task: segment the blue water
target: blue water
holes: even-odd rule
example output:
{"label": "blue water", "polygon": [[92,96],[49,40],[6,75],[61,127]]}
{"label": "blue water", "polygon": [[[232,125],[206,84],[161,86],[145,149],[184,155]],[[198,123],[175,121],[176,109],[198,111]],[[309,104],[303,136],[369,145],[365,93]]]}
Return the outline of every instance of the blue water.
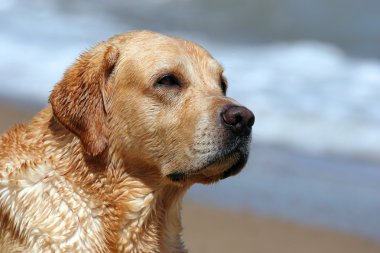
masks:
{"label": "blue water", "polygon": [[272,146],[257,143],[252,146],[252,155],[245,169],[234,178],[227,179],[217,185],[209,186],[196,186],[190,190],[189,198],[223,207],[227,206],[233,209],[250,210],[258,214],[275,217],[281,217],[320,227],[327,227],[350,233],[355,233],[365,237],[380,240],[380,218],[379,214],[380,206],[380,170],[378,164],[355,161],[341,157],[323,157],[288,148]]}
{"label": "blue water", "polygon": [[[216,14],[231,5],[225,3],[214,6],[215,0],[199,1],[184,1],[175,6],[171,0],[161,1],[145,0],[140,2],[110,1],[96,0],[92,6],[84,1],[19,1],[5,0],[0,3],[0,94],[23,100],[33,100],[39,103],[46,103],[49,93],[64,71],[84,49],[117,33],[138,28],[150,28],[194,40],[203,45],[224,65],[230,85],[228,94],[254,110],[257,119],[254,129],[254,147],[248,166],[240,175],[213,186],[196,186],[190,193],[191,198],[231,207],[247,209],[263,215],[282,217],[318,226],[325,226],[375,239],[380,240],[380,92],[380,60],[376,59],[378,47],[372,45],[380,35],[378,27],[379,15],[370,15],[379,4],[370,0],[368,15],[353,25],[348,13],[355,13],[355,1],[346,1],[345,7],[350,9],[341,17],[347,19],[346,25],[330,38],[323,23],[311,25],[314,36],[304,36],[307,23],[316,18],[312,17],[301,24],[292,26],[286,15],[294,12],[293,8],[280,11],[284,4],[274,0],[259,6],[274,15],[275,25],[268,24],[266,17],[261,15],[262,27],[257,27],[257,17],[248,18],[249,8],[240,17],[246,17],[245,23],[239,18],[221,17]],[[283,19],[286,25],[294,28],[283,35],[277,29]],[[318,1],[313,1],[314,11],[326,12],[327,7]],[[307,13],[314,13],[306,3],[296,5]],[[340,7],[339,1],[330,1],[330,8]],[[246,34],[250,22],[254,22],[252,34]],[[345,36],[351,31],[353,35],[360,35],[361,40]],[[251,44],[252,40],[260,42],[268,40],[272,42],[264,44]],[[248,2],[240,0],[250,6],[257,6],[257,1]],[[341,20],[337,20],[331,24],[342,24]],[[284,5],[299,3],[293,0]],[[331,15],[325,20],[334,20]]]}

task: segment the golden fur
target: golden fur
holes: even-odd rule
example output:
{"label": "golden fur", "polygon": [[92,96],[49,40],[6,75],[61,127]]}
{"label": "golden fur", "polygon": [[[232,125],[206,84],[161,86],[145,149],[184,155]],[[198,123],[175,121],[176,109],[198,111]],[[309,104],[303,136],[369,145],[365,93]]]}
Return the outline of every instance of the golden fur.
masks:
{"label": "golden fur", "polygon": [[[29,124],[16,126],[0,138],[0,252],[186,252],[181,237],[180,211],[182,196],[193,183],[209,183],[218,181],[223,173],[239,161],[239,168],[231,174],[236,174],[244,164],[249,140],[245,141],[242,150],[214,164],[205,164],[207,160],[228,144],[226,135],[218,122],[220,106],[237,103],[224,95],[222,67],[200,46],[184,40],[146,31],[134,31],[118,35],[84,53],[66,72],[51,94],[50,105],[35,116]],[[154,85],[155,80],[166,73],[174,73],[182,79],[180,88]],[[186,175],[177,180],[175,175]]]}

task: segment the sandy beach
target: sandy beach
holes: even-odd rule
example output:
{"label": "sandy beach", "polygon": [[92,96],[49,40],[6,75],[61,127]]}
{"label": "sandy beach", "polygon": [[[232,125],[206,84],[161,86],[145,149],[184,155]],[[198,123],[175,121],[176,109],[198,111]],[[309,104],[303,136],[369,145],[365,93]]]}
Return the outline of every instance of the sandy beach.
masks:
{"label": "sandy beach", "polygon": [[[217,252],[222,253],[226,252],[259,253],[320,253],[324,252],[339,253],[380,253],[380,242],[374,242],[354,236],[326,229],[315,228],[282,220],[257,216],[251,213],[230,211],[191,201],[186,199],[184,205],[183,216],[184,238],[190,252]],[[28,121],[37,110],[32,107],[5,102],[2,98],[0,101],[0,133],[4,132],[8,129],[15,123]]]}

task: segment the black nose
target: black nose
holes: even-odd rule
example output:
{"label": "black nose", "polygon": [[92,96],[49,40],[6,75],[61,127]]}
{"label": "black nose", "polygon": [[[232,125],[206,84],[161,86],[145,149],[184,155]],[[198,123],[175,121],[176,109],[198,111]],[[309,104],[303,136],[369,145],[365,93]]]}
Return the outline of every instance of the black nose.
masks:
{"label": "black nose", "polygon": [[225,106],[222,110],[221,116],[223,120],[224,124],[231,128],[236,134],[241,135],[249,135],[250,133],[255,120],[255,117],[253,113],[248,109],[244,107],[240,106],[232,105],[227,105],[229,106]]}

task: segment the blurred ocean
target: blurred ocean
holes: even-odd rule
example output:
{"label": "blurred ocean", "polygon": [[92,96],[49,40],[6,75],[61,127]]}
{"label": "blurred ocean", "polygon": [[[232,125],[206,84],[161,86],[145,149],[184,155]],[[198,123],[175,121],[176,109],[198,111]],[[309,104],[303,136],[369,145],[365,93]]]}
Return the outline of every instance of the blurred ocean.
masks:
{"label": "blurred ocean", "polygon": [[[242,0],[235,5],[228,1],[179,1],[174,8],[172,0],[114,1],[97,0],[92,2],[35,0],[31,1],[2,0],[0,4],[0,95],[10,98],[26,100],[40,104],[45,103],[53,86],[62,76],[64,71],[83,50],[117,33],[133,29],[147,28],[184,37],[205,46],[225,67],[230,86],[228,95],[237,99],[254,111],[257,119],[254,129],[252,156],[247,168],[240,175],[204,190],[204,186],[196,186],[190,193],[190,198],[212,202],[217,205],[243,208],[265,215],[284,217],[319,226],[326,226],[380,240],[380,14],[380,5],[379,1],[366,0],[367,5],[359,5],[358,1],[350,0],[344,1],[345,11],[338,17],[334,16],[329,8],[339,8],[342,1],[271,0],[266,2]],[[265,15],[272,15],[271,20]]]}

